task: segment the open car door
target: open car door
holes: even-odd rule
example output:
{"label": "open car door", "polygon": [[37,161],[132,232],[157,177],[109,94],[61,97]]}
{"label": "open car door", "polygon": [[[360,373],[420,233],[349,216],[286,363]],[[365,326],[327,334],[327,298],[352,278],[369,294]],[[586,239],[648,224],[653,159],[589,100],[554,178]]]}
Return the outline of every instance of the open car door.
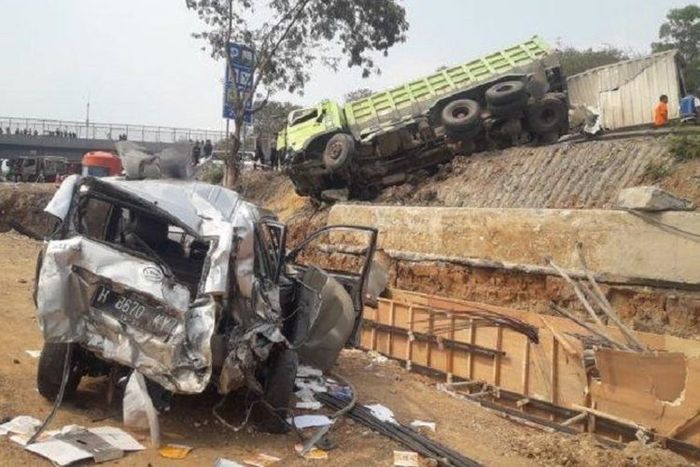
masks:
{"label": "open car door", "polygon": [[[293,344],[304,360],[323,370],[329,369],[335,361],[341,349],[347,345],[354,346],[358,344],[364,304],[364,294],[376,246],[377,229],[359,226],[338,225],[323,228],[313,233],[287,255],[285,259],[286,273],[298,283],[296,306],[297,312]],[[330,246],[339,243],[352,245],[351,252],[342,252]],[[342,264],[343,270],[338,269],[337,264]]]}

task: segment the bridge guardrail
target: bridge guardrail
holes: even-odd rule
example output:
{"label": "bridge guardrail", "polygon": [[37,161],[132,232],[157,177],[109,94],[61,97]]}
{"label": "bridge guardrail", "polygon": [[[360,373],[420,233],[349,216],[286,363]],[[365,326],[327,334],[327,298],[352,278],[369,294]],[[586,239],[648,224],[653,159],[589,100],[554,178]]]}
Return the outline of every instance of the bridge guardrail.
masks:
{"label": "bridge guardrail", "polygon": [[0,117],[0,129],[3,134],[7,133],[25,135],[59,136],[69,138],[120,140],[123,134],[128,140],[145,142],[172,143],[180,141],[210,140],[214,143],[225,138],[225,132],[205,129],[195,129],[142,125],[104,123],[15,117]]}

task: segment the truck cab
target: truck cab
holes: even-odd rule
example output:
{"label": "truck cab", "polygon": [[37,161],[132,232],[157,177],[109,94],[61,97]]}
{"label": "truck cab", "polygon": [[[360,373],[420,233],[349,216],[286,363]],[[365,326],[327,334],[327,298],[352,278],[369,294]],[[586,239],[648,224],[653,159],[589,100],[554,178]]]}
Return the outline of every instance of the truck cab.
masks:
{"label": "truck cab", "polygon": [[344,114],[340,105],[330,100],[323,100],[316,106],[293,111],[289,114],[287,125],[282,137],[278,136],[277,149],[285,154],[284,161],[303,162],[296,159],[308,150],[310,144],[323,140],[323,143],[316,143],[322,152],[326,141],[334,134],[342,130],[346,125]]}

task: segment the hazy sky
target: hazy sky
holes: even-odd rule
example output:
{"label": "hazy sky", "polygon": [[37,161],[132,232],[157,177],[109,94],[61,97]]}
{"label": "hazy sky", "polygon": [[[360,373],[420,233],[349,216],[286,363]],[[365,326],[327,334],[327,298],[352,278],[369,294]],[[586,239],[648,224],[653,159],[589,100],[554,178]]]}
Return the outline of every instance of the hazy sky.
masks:
{"label": "hazy sky", "polygon": [[[135,123],[219,129],[223,126],[220,114],[222,63],[214,62],[189,33],[202,29],[196,15],[186,9],[184,0],[0,0],[0,115],[85,120],[85,105],[89,96],[92,122]],[[429,73],[441,65],[459,63],[539,34],[552,43],[558,41],[578,47],[609,45],[647,52],[668,9],[689,4],[691,0],[589,0],[585,1],[545,0],[404,0],[410,23],[407,42],[390,50],[388,57],[378,60],[383,74],[363,80],[358,69],[333,73],[323,69],[314,70],[303,97],[281,95],[277,97],[307,104],[328,97],[340,100],[345,92],[361,87],[377,90]]]}

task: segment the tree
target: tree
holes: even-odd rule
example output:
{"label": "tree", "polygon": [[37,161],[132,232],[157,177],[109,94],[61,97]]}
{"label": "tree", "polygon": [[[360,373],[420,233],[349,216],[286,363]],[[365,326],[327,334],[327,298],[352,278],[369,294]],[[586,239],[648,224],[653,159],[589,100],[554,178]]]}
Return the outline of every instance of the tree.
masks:
{"label": "tree", "polygon": [[289,113],[302,107],[288,102],[268,101],[266,105],[262,106],[262,102],[255,102],[253,107],[261,109],[255,115],[254,127],[256,136],[272,138],[285,127]]}
{"label": "tree", "polygon": [[337,70],[344,57],[348,68],[359,67],[364,78],[380,70],[374,61],[374,51],[386,54],[393,45],[404,41],[408,25],[404,7],[394,0],[186,0],[187,8],[194,10],[207,25],[207,30],[192,35],[207,42],[213,59],[226,59],[229,75],[233,77],[233,70],[226,50],[229,43],[233,41],[248,45],[255,50],[254,78],[249,92],[239,92],[233,85],[230,97],[236,117],[225,160],[224,186],[233,186],[237,177],[236,156],[240,147],[240,137],[245,105],[255,97],[261,104],[253,109],[254,113],[263,108],[272,94],[281,90],[301,94],[315,64],[323,64]]}
{"label": "tree", "polygon": [[373,90],[366,88],[362,88],[355,90],[351,91],[344,94],[344,101],[349,102],[362,99],[368,97],[373,94]]}
{"label": "tree", "polygon": [[571,76],[593,68],[611,64],[631,58],[629,53],[621,49],[609,45],[596,49],[592,48],[584,49],[579,49],[569,46],[560,49],[560,65],[565,76]]}
{"label": "tree", "polygon": [[689,5],[682,8],[670,9],[666,16],[666,21],[659,27],[659,41],[651,44],[652,51],[657,52],[677,48],[686,62],[685,79],[687,88],[691,91],[697,90],[700,86],[700,5]]}

